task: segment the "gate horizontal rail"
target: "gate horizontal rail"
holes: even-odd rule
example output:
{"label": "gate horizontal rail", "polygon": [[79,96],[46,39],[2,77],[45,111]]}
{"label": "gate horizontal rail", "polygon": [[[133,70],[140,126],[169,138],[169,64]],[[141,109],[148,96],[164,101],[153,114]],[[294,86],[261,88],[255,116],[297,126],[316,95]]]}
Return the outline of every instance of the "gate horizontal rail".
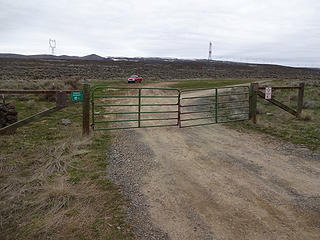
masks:
{"label": "gate horizontal rail", "polygon": [[[110,130],[154,127],[177,126],[181,128],[188,127],[209,125],[219,123],[248,120],[249,111],[249,104],[243,104],[249,101],[249,88],[246,86],[238,86],[215,88],[207,88],[180,90],[173,88],[157,88],[125,87],[116,87],[99,85],[92,88],[92,127],[96,130]],[[153,122],[154,125],[145,125],[141,123]],[[125,122],[126,126],[118,125]],[[116,124],[117,126],[109,126],[109,124]],[[123,116],[117,120],[116,116]],[[105,128],[100,124],[107,124]],[[117,101],[115,104],[109,101]],[[152,107],[160,107],[155,110]]]}
{"label": "gate horizontal rail", "polygon": [[[138,128],[155,127],[174,126],[178,126],[179,119],[178,118],[178,111],[180,91],[178,89],[170,88],[151,88],[129,87],[119,87],[101,86],[102,85],[92,88],[92,125],[95,130],[108,130],[125,129]],[[137,102],[131,104],[127,103],[119,103],[115,104],[111,103],[105,103],[95,104],[95,99],[100,99],[103,101],[109,101],[113,99],[129,100],[130,99],[136,100]],[[101,124],[103,123],[107,124],[118,123],[134,123],[138,125],[134,126],[130,125],[129,126],[103,127],[96,127],[96,124]],[[101,116],[108,118],[108,116],[116,116],[120,114],[124,118],[128,116],[137,116],[129,119],[115,119],[97,120],[96,117]],[[176,107],[176,110],[152,110],[153,107]],[[149,101],[153,99],[159,99],[156,101],[168,101],[176,99],[176,102],[151,103],[153,102],[142,103],[144,101]],[[169,121],[165,124],[158,123],[155,125],[143,125],[142,122],[151,122],[149,121],[160,122],[164,122]],[[155,95],[153,91],[160,91],[171,92],[166,95]],[[124,90],[134,91],[134,95],[124,95],[121,91]],[[108,111],[99,112],[98,108],[111,109]],[[113,89],[113,92],[105,93],[105,91],[109,91]],[[150,117],[152,118],[145,118],[146,113]],[[144,94],[149,91],[153,94]],[[154,115],[159,116],[159,117],[151,117]],[[175,116],[169,116],[171,114],[175,114]],[[160,115],[169,115],[160,117]],[[150,109],[142,109],[145,107]],[[134,110],[131,108],[139,108]],[[130,111],[123,111],[124,109]],[[114,92],[117,95],[113,95]]]}
{"label": "gate horizontal rail", "polygon": [[[201,126],[228,122],[248,120],[249,118],[249,105],[243,105],[243,103],[247,102],[249,103],[249,87],[245,86],[233,86],[231,87],[208,88],[200,89],[190,89],[181,91],[180,116],[181,114],[180,125],[181,128],[188,127]],[[204,92],[199,96],[193,96],[200,92]],[[189,118],[181,118],[187,114]]]}

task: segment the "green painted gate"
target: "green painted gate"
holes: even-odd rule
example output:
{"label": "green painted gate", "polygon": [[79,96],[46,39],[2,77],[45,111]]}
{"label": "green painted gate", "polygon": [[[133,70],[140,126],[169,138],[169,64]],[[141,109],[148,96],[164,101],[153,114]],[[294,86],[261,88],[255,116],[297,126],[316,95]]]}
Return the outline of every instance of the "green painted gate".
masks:
{"label": "green painted gate", "polygon": [[115,87],[98,85],[93,87],[91,93],[92,115],[92,126],[94,130],[109,130],[139,128],[160,127],[177,126],[181,128],[207,125],[220,123],[249,120],[249,88],[246,86],[241,86],[201,89],[182,90],[171,88],[126,87]]}
{"label": "green painted gate", "polygon": [[214,124],[247,120],[249,119],[249,87],[245,86],[235,86],[231,87],[225,87],[202,89],[198,89],[182,90],[180,93],[180,120],[179,125],[181,128],[186,127],[190,127]]}
{"label": "green painted gate", "polygon": [[178,126],[179,90],[170,88],[124,87],[94,86],[92,90],[92,125],[94,130],[108,130],[123,129],[140,128],[157,127]]}

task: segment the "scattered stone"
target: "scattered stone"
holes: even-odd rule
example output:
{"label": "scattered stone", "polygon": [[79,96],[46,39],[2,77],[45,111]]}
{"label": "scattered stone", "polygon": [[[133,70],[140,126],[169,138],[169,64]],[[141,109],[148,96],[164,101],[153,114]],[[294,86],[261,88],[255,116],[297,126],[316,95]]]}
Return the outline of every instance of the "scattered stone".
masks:
{"label": "scattered stone", "polygon": [[130,199],[130,203],[126,210],[128,214],[127,222],[134,221],[134,226],[129,230],[135,233],[135,239],[140,240],[168,240],[169,238],[168,234],[164,232],[158,227],[153,224],[151,217],[147,209],[148,205],[144,196],[141,190],[141,186],[144,184],[143,179],[146,174],[157,167],[156,163],[150,160],[154,154],[150,148],[144,142],[136,142],[135,146],[131,143],[133,139],[137,140],[139,137],[139,133],[129,130],[125,132],[118,132],[114,137],[110,152],[107,160],[109,164],[108,167],[108,175],[112,181],[118,185],[122,186],[123,193],[126,198]]}
{"label": "scattered stone", "polygon": [[71,120],[69,119],[61,119],[59,123],[61,125],[62,125],[66,126],[71,124]]}

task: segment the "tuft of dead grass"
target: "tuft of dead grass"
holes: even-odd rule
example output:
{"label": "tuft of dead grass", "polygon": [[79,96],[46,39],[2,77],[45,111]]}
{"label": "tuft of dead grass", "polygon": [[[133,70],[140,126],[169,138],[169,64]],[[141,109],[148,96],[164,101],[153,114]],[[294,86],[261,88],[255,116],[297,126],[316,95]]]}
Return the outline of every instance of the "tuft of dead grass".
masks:
{"label": "tuft of dead grass", "polygon": [[303,114],[301,118],[302,120],[307,121],[312,121],[313,120],[313,116],[310,114]]}
{"label": "tuft of dead grass", "polygon": [[44,151],[47,153],[45,156],[46,161],[45,161],[42,172],[46,174],[47,177],[49,174],[64,173],[66,172],[68,165],[68,160],[72,155],[72,147],[73,147],[71,142],[65,143],[67,142],[65,142],[61,144],[56,146],[46,148]]}
{"label": "tuft of dead grass", "polygon": [[6,136],[1,136],[0,147],[0,239],[127,239],[131,233],[127,231],[123,209],[125,203],[117,187],[110,183],[106,177],[106,153],[108,149],[109,135],[98,135],[82,139],[79,126],[81,118],[74,117],[70,126],[61,126],[57,124],[61,118],[69,118],[77,114],[80,109],[76,106],[72,106],[51,117],[25,126],[17,131],[16,135]]}
{"label": "tuft of dead grass", "polygon": [[[319,97],[320,91],[320,81],[310,81],[306,84],[304,96],[304,106],[301,118],[297,118],[277,107],[271,104],[265,104],[265,99],[258,98],[258,106],[257,113],[259,113],[257,117],[258,122],[256,125],[246,122],[234,124],[229,124],[238,129],[247,128],[273,135],[296,144],[300,144],[304,145],[312,150],[318,149],[320,145],[320,107],[319,109],[320,103]],[[297,100],[298,92],[291,90],[279,90],[272,93],[274,98],[296,110],[297,108]],[[271,83],[267,82],[273,86],[291,86],[298,85],[300,82],[293,83],[290,81],[276,81]]]}

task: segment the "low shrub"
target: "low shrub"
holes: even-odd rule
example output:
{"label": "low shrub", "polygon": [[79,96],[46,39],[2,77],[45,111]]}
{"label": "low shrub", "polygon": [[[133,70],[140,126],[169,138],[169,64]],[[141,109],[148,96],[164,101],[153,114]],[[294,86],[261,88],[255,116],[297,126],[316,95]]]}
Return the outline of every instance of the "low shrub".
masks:
{"label": "low shrub", "polygon": [[318,105],[315,101],[309,100],[305,100],[303,106],[304,109],[314,109],[318,107],[317,105]]}

